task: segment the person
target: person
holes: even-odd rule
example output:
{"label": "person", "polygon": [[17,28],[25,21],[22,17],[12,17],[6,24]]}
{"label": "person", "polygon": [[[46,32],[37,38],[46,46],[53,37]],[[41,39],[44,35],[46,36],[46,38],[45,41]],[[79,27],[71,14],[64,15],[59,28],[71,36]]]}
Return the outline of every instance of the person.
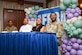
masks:
{"label": "person", "polygon": [[13,25],[13,21],[11,20],[8,21],[8,26],[5,26],[7,27],[3,30],[9,32],[15,31],[18,31],[16,26]]}
{"label": "person", "polygon": [[62,54],[60,46],[61,44],[61,39],[64,33],[63,24],[62,23],[57,21],[57,14],[53,12],[53,13],[50,14],[51,22],[50,23],[46,25],[45,32],[49,32],[56,33],[56,34],[58,41],[58,46],[59,44],[58,50],[59,48],[58,53]]}
{"label": "person", "polygon": [[19,30],[19,32],[31,32],[32,30],[32,26],[28,24],[29,22],[28,18],[24,18],[23,23],[24,25],[21,26]]}
{"label": "person", "polygon": [[37,18],[36,21],[36,26],[32,28],[32,31],[40,32],[44,32],[45,27],[46,26],[42,25],[42,21],[41,18]]}

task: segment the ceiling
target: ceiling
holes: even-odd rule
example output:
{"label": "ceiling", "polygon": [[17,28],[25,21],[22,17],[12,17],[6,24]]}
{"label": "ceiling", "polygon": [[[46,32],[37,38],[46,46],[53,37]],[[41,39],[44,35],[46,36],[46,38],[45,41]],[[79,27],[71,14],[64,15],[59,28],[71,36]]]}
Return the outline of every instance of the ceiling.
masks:
{"label": "ceiling", "polygon": [[45,0],[25,0],[23,1],[28,1],[39,2],[43,3],[47,1]]}

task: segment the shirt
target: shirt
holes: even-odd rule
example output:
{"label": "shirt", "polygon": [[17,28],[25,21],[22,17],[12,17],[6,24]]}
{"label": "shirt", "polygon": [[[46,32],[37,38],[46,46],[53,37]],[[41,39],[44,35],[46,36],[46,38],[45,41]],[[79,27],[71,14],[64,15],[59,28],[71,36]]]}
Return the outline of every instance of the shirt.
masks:
{"label": "shirt", "polygon": [[37,29],[37,26],[33,27],[32,30],[33,31],[40,32],[40,29],[45,25],[40,25]]}
{"label": "shirt", "polygon": [[13,31],[17,31],[17,27],[13,26],[9,27],[11,26],[7,26],[4,30],[5,31],[12,32]]}
{"label": "shirt", "polygon": [[46,25],[46,27],[45,31],[48,32],[56,33],[57,37],[62,37],[64,32],[63,28],[63,24],[59,22],[55,21],[56,22],[52,22]]}
{"label": "shirt", "polygon": [[20,30],[18,31],[21,32],[31,32],[32,30],[32,26],[28,24],[21,26]]}

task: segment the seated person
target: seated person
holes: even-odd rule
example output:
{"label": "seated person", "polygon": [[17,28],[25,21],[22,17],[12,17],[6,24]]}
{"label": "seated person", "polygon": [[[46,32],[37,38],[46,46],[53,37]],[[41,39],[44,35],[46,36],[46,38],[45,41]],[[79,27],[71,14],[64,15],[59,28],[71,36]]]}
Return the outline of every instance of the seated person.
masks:
{"label": "seated person", "polygon": [[46,26],[42,25],[42,20],[39,18],[37,18],[36,21],[36,26],[32,28],[32,31],[43,32],[44,32],[45,27]]}
{"label": "seated person", "polygon": [[8,21],[8,26],[3,30],[5,31],[12,32],[13,31],[17,31],[17,26],[16,28],[13,24],[13,21],[11,20]]}
{"label": "seated person", "polygon": [[32,30],[32,26],[28,24],[29,22],[30,21],[26,18],[24,18],[23,23],[24,25],[21,26],[19,32],[31,32]]}

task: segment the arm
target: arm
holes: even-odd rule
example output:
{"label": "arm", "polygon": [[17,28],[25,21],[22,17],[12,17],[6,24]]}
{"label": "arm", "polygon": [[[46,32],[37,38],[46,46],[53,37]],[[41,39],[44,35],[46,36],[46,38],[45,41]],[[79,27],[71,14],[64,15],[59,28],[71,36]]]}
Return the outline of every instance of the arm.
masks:
{"label": "arm", "polygon": [[44,32],[45,28],[45,26],[43,26],[40,30],[40,32]]}
{"label": "arm", "polygon": [[58,25],[57,37],[62,37],[64,33],[63,25],[64,24],[60,23]]}

